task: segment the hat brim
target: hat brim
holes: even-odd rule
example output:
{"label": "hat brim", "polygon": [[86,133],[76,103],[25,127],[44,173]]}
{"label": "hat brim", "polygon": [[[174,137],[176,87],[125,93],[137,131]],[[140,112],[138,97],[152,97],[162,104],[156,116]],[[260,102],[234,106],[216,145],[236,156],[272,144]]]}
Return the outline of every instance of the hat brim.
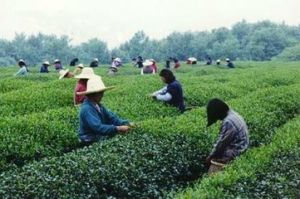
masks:
{"label": "hat brim", "polygon": [[111,87],[106,87],[104,88],[91,91],[87,91],[79,92],[75,93],[78,95],[85,95],[95,93],[102,92],[113,89],[114,88],[116,87],[112,86],[109,86]]}
{"label": "hat brim", "polygon": [[65,77],[69,71],[69,69],[68,69],[63,73],[65,74],[60,75],[59,79],[61,79]]}
{"label": "hat brim", "polygon": [[79,76],[75,76],[74,78],[79,79],[88,79],[93,78],[91,77],[95,75],[77,75]]}
{"label": "hat brim", "polygon": [[153,62],[145,62],[144,61],[143,66],[149,66],[153,65]]}

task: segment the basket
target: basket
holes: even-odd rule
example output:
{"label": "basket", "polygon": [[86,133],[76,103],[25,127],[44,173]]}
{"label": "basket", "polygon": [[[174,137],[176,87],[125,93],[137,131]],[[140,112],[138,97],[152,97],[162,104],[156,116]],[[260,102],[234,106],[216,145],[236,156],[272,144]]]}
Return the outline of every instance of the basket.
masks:
{"label": "basket", "polygon": [[218,162],[215,160],[211,160],[211,164],[209,168],[208,173],[210,175],[212,175],[218,172],[223,170],[225,166],[225,164]]}

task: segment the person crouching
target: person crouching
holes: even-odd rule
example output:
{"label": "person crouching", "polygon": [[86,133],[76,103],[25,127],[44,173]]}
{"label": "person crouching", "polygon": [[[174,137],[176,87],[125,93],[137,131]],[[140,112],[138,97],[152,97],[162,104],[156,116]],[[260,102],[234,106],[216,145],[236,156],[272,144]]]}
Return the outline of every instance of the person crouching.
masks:
{"label": "person crouching", "polygon": [[79,137],[81,141],[87,144],[103,140],[109,138],[118,134],[124,134],[128,132],[130,128],[131,123],[127,120],[120,119],[117,115],[112,112],[100,103],[104,95],[104,92],[114,87],[106,87],[103,82],[100,76],[95,75],[87,81],[87,90],[82,92],[77,92],[78,95],[85,95],[86,97],[82,105],[81,106],[79,120],[80,118],[80,126]]}

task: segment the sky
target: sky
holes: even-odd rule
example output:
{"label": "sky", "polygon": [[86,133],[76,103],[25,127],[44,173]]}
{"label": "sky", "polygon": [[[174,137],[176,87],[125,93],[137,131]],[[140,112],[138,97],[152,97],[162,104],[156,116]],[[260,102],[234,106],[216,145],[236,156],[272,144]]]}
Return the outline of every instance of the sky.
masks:
{"label": "sky", "polygon": [[280,23],[284,22],[289,25],[300,25],[300,0],[146,0],[48,0],[0,0],[0,38],[9,39],[13,39],[16,33],[34,34],[41,32],[46,34],[67,35],[72,39],[71,43],[75,45],[85,42],[92,38],[97,38],[107,43],[109,48],[119,47],[118,46],[131,38],[135,32],[142,30],[152,39],[161,39],[176,31],[182,32],[189,31],[209,31],[215,28],[224,27],[230,27],[236,23],[244,19],[248,22],[255,22],[265,20],[269,20]]}

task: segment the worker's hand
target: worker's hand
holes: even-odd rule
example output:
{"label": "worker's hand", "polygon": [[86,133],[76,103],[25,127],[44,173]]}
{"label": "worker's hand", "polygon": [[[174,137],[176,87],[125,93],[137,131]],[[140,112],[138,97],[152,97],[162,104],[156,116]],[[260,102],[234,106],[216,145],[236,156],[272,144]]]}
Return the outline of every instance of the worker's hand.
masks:
{"label": "worker's hand", "polygon": [[117,128],[118,132],[123,133],[127,133],[129,131],[130,127],[125,125],[121,126],[117,126]]}

